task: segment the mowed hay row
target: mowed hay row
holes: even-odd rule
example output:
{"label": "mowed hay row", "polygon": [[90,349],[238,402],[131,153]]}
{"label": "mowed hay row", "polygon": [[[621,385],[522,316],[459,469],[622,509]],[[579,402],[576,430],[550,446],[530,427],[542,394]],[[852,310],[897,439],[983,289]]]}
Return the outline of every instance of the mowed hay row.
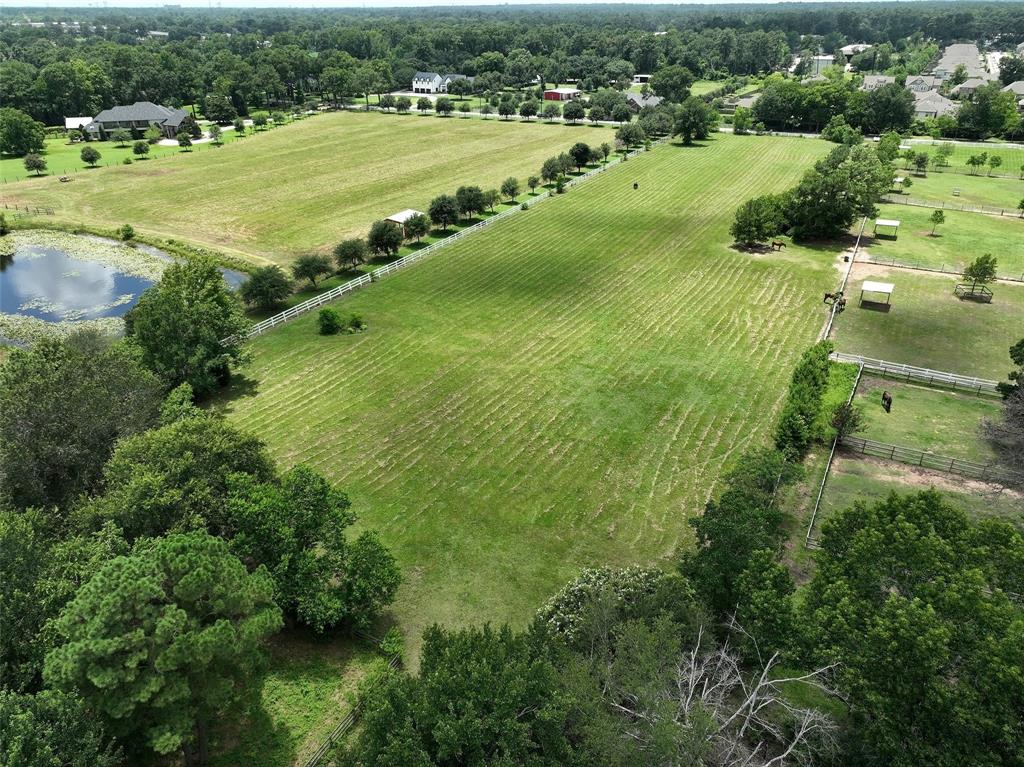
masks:
{"label": "mowed hay row", "polygon": [[306,463],[324,472],[350,495],[366,526],[380,528],[408,574],[396,611],[415,640],[428,623],[521,619],[582,565],[645,563],[670,554],[690,536],[686,520],[700,512],[727,461],[747,447],[762,444],[795,359],[821,327],[820,291],[836,282],[831,255],[794,248],[784,257],[744,254],[729,248],[728,226],[738,199],[787,187],[826,147],[823,142],[721,136],[701,147],[662,146],[554,199],[445,249],[423,263],[337,304],[340,310],[360,313],[370,325],[366,335],[317,337],[314,316],[305,317],[255,340],[250,392],[224,404],[238,424],[259,434],[285,464]]}
{"label": "mowed hay row", "polygon": [[581,140],[596,144],[613,140],[611,129],[473,119],[469,120],[347,112],[327,114],[255,135],[219,148],[204,146],[200,151],[77,175],[72,184],[61,184],[55,176],[5,185],[4,201],[53,207],[61,220],[111,226],[129,222],[138,230],[284,263],[309,250],[325,250],[347,237],[364,235],[373,221],[410,207],[425,210],[432,197],[467,183],[495,189],[510,175],[518,177],[525,191],[527,176],[537,174],[544,160]]}

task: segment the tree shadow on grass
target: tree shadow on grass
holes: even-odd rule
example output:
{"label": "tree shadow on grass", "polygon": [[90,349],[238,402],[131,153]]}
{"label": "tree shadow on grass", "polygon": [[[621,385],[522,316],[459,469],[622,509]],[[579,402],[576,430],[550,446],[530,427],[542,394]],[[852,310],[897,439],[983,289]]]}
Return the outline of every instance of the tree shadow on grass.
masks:
{"label": "tree shadow on grass", "polygon": [[259,382],[256,378],[250,377],[244,373],[236,370],[232,372],[231,381],[227,386],[219,390],[209,402],[208,406],[211,411],[222,415],[230,411],[236,401],[255,397],[259,392]]}
{"label": "tree shadow on grass", "polygon": [[275,767],[291,765],[297,756],[296,739],[283,723],[274,720],[264,706],[258,690],[253,695],[247,712],[235,721],[221,723],[216,729],[212,740],[209,767],[235,767],[240,764],[252,767]]}

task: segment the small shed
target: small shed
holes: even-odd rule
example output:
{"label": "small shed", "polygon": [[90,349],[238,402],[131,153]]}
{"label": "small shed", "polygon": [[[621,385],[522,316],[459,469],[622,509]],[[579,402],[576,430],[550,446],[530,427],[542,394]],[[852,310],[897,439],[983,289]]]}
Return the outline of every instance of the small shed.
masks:
{"label": "small shed", "polygon": [[545,90],[543,95],[545,100],[556,101],[568,101],[577,99],[582,95],[582,91],[578,88],[562,87]]}
{"label": "small shed", "polygon": [[76,130],[85,127],[90,124],[94,119],[90,116],[76,116],[72,117],[64,117],[64,126],[66,131]]}
{"label": "small shed", "polygon": [[412,209],[406,209],[388,216],[385,220],[396,224],[401,227],[404,236],[408,237],[407,226],[408,220],[414,216],[419,215],[424,215],[419,211]]}
{"label": "small shed", "polygon": [[[865,280],[862,285],[860,299],[860,304],[863,304],[865,300],[865,293],[873,294],[877,296],[885,295],[885,299],[884,303],[890,306],[891,295],[894,288],[894,284]],[[869,298],[868,303],[882,303],[882,301],[877,301]]]}
{"label": "small shed", "polygon": [[879,228],[886,229],[890,229],[891,233],[894,238],[897,236],[899,227],[901,222],[898,220],[880,218],[876,220],[874,227],[874,232],[877,236]]}
{"label": "small shed", "polygon": [[898,188],[901,192],[904,186],[905,180],[906,180],[904,176],[896,176],[893,180],[893,187]]}

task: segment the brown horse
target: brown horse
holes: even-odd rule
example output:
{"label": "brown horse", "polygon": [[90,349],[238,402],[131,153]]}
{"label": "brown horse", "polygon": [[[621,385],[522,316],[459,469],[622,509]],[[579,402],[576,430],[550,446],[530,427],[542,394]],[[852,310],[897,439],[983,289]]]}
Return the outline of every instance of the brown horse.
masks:
{"label": "brown horse", "polygon": [[786,243],[780,240],[772,240],[771,245],[772,250],[780,250],[786,247]]}

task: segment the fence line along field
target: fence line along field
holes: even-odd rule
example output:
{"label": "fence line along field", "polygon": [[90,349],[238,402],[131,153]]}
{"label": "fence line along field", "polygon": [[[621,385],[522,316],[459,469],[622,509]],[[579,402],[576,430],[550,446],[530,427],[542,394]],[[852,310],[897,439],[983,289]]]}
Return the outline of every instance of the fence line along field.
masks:
{"label": "fence line along field", "polygon": [[414,644],[430,622],[524,621],[542,600],[585,565],[644,563],[669,555],[690,537],[687,519],[700,512],[725,464],[745,449],[763,442],[797,355],[814,340],[822,324],[821,293],[836,282],[835,255],[792,246],[783,254],[750,254],[731,249],[728,228],[738,199],[787,188],[829,147],[823,141],[721,136],[701,147],[664,146],[642,155],[537,208],[515,215],[338,304],[340,311],[360,313],[370,330],[355,336],[318,337],[314,312],[253,341],[254,363],[222,406],[238,425],[259,435],[283,464],[305,463],[323,472],[352,496],[354,510],[394,548],[406,576],[395,611]]}
{"label": "fence line along field", "polygon": [[425,210],[432,197],[467,183],[496,189],[507,176],[518,176],[524,189],[527,176],[537,174],[544,160],[581,140],[596,145],[613,141],[613,130],[536,123],[387,116],[374,113],[330,113],[248,137],[225,146],[158,160],[78,174],[73,183],[63,184],[52,176],[4,185],[0,195],[8,203],[52,206],[57,220],[117,228],[126,221],[142,232],[284,263],[309,250],[329,248],[345,237],[363,236],[373,221],[410,207]]}

